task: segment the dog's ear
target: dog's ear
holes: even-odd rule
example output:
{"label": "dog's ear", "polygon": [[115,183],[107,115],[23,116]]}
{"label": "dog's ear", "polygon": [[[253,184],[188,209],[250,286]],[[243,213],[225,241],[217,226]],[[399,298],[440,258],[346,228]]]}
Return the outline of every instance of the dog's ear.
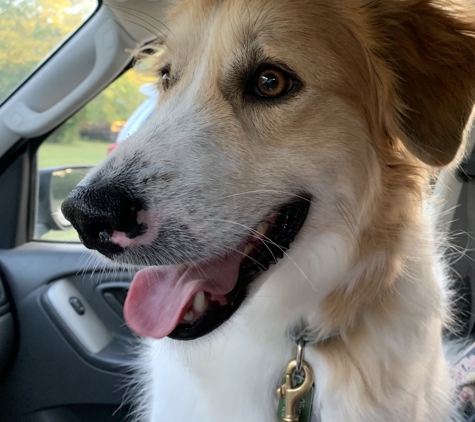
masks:
{"label": "dog's ear", "polygon": [[464,140],[464,130],[470,118],[475,99],[475,20],[468,22],[466,13],[462,21],[462,11],[455,12],[441,7],[432,0],[401,0],[391,1],[381,0],[385,7],[392,8],[381,21],[373,23],[380,28],[383,40],[390,40],[383,49],[384,59],[395,76],[395,82],[397,97],[392,99],[392,108],[396,116],[397,124],[387,129],[391,135],[399,138],[408,150],[425,163],[434,166],[443,166],[449,164],[456,156]]}

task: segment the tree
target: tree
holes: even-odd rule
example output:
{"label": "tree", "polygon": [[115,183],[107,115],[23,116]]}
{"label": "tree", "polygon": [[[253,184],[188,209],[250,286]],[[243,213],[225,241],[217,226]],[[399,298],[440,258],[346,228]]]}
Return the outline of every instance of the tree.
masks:
{"label": "tree", "polygon": [[0,50],[0,101],[6,98],[21,83],[63,42],[80,26],[95,9],[97,5],[93,2],[73,0],[0,0],[0,40],[2,40]]}
{"label": "tree", "polygon": [[139,93],[140,86],[149,81],[132,69],[130,69],[111,84],[95,98],[62,125],[55,133],[51,135],[48,141],[55,143],[70,143],[79,138],[81,129],[89,127],[101,127],[107,130],[115,120],[126,121],[145,98],[145,95]]}

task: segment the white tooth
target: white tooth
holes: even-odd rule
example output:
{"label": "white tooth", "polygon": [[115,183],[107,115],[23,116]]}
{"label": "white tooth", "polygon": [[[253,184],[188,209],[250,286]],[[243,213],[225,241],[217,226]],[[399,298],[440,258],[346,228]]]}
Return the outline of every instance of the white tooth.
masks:
{"label": "white tooth", "polygon": [[208,307],[208,301],[203,291],[199,291],[195,296],[193,302],[193,308],[198,312],[204,312]]}
{"label": "white tooth", "polygon": [[249,255],[252,251],[253,250],[253,246],[251,244],[247,244],[246,249],[245,247],[244,254],[245,256]]}
{"label": "white tooth", "polygon": [[269,227],[269,224],[267,223],[261,222],[256,229],[256,231],[262,235],[266,235],[267,232]]}
{"label": "white tooth", "polygon": [[184,315],[183,319],[184,321],[191,322],[194,318],[193,312],[191,311],[189,311]]}

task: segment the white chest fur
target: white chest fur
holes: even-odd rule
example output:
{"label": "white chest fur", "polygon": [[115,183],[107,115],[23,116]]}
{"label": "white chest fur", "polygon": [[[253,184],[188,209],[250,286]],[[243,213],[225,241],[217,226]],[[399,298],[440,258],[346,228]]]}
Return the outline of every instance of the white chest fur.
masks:
{"label": "white chest fur", "polygon": [[[294,255],[282,262],[278,272],[272,271],[262,278],[260,287],[228,322],[211,334],[197,341],[187,342],[145,340],[141,363],[141,369],[144,387],[139,393],[142,415],[139,422],[243,422],[275,422],[278,403],[276,393],[287,364],[295,355],[295,348],[288,339],[287,332],[302,319],[317,325],[321,317],[318,305],[346,272],[346,263],[340,260],[344,255],[338,237],[328,238],[306,244],[302,242],[294,248]],[[367,340],[358,362],[344,361],[337,371],[347,375],[336,382],[327,361],[316,349],[306,349],[306,359],[314,369],[316,380],[314,413],[323,422],[448,422],[447,405],[450,390],[446,364],[442,355],[440,336],[441,318],[431,310],[439,307],[440,289],[432,276],[431,262],[426,266],[417,261],[412,268],[413,276],[398,281],[396,296],[405,310],[397,315],[392,314],[385,325],[369,320],[367,324]],[[360,395],[370,389],[371,400],[363,400]],[[310,279],[302,273],[313,275]]]}
{"label": "white chest fur", "polygon": [[[276,389],[281,383],[287,363],[295,357],[296,349],[287,336],[288,331],[303,318],[310,320],[317,318],[318,313],[315,304],[325,296],[331,288],[332,277],[327,277],[327,282],[320,281],[318,289],[314,287],[319,280],[310,280],[302,274],[316,274],[311,268],[318,260],[308,258],[309,254],[295,254],[278,265],[279,272],[273,271],[262,278],[260,287],[230,320],[213,333],[198,341],[187,343],[173,341],[168,339],[160,341],[148,340],[144,362],[152,363],[152,421],[196,422],[201,421],[218,422],[222,421],[233,422],[275,422],[278,403]],[[329,236],[325,242],[321,242],[317,248],[314,243],[306,245],[294,245],[293,250],[316,248],[320,250],[311,256],[326,256],[328,269],[338,276],[345,267],[334,252],[338,249],[339,238]],[[316,367],[318,358],[315,352],[307,350],[306,359]],[[318,377],[326,378],[325,374],[319,372]]]}

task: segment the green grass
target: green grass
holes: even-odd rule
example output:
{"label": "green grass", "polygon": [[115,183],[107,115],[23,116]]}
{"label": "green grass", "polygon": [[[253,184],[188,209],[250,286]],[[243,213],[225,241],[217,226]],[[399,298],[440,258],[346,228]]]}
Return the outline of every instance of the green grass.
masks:
{"label": "green grass", "polygon": [[66,144],[54,143],[50,143],[46,142],[41,145],[38,152],[39,168],[43,168],[60,166],[79,165],[92,165],[96,164],[106,157],[107,149],[109,144],[104,142],[96,141],[75,140],[71,143]]}
{"label": "green grass", "polygon": [[41,236],[39,240],[47,241],[60,242],[60,243],[65,242],[79,242],[79,237],[75,229],[72,228],[64,231],[55,230],[51,230]]}

